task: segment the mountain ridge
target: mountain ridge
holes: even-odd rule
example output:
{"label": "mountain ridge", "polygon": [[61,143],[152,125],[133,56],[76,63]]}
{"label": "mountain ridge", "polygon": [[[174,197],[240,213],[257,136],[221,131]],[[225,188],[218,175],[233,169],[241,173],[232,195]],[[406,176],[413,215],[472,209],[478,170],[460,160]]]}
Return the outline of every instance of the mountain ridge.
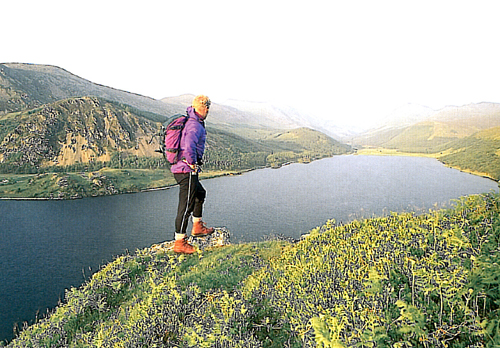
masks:
{"label": "mountain ridge", "polygon": [[[56,66],[15,63],[0,63],[0,142],[5,136],[14,137],[11,133],[16,127],[16,119],[39,113],[39,108],[52,108],[56,101],[94,96],[114,105],[112,109],[119,115],[132,114],[146,118],[157,125],[175,113],[184,113],[194,95],[188,94],[157,100],[93,83]],[[384,126],[357,135],[347,132],[344,137],[337,138],[359,147],[380,147],[399,151],[428,154],[458,152],[450,147],[456,140],[468,138],[479,131],[500,125],[500,104],[484,102],[460,106],[448,106],[437,111],[420,105],[407,104],[386,117]],[[216,143],[211,143],[212,149],[217,149],[218,154],[211,153],[216,163],[222,163],[226,169],[238,163],[255,163],[257,157],[262,165],[262,156],[268,151],[280,153],[271,159],[273,164],[279,165],[291,158],[298,160],[311,156],[311,145],[306,149],[296,142],[292,146],[286,142],[271,141],[274,135],[298,128],[306,127],[331,135],[335,125],[327,122],[318,122],[293,108],[281,107],[267,103],[232,101],[213,103],[206,124],[208,129],[217,134],[218,144],[229,144],[228,139],[241,143],[236,149],[256,149],[257,153],[249,157],[246,152],[239,152],[234,161],[229,154],[230,145],[225,149]],[[83,135],[72,139],[56,138],[51,148],[38,144],[38,153],[31,155],[12,149],[0,154],[3,164],[29,164],[44,168],[50,160],[58,166],[62,163],[71,166],[73,162],[108,162],[122,150],[99,145],[95,151],[91,153],[92,146]],[[57,144],[61,143],[72,149],[72,141],[78,144],[79,151],[72,153],[66,150],[66,157],[74,159],[56,158],[54,154],[59,151]],[[149,148],[140,154],[127,149],[123,155],[156,158]],[[331,142],[331,148],[323,153],[339,153],[338,149],[349,151],[347,146]],[[49,152],[52,156],[49,161],[36,161],[35,157],[49,156]],[[309,132],[299,134],[309,139],[316,138]],[[131,139],[135,136],[133,131],[128,130],[128,135]],[[149,136],[155,136],[151,125]],[[26,139],[34,139],[25,131]],[[484,139],[480,137],[480,141],[487,147]],[[8,144],[4,144],[4,149],[8,149]],[[143,148],[147,146],[134,144]],[[335,129],[337,134],[342,130]]]}
{"label": "mountain ridge", "polygon": [[[19,63],[2,63],[0,66],[0,98],[0,112],[7,110],[9,112],[19,111],[49,103],[59,100],[73,97],[94,96],[103,98],[136,107],[143,110],[160,114],[166,117],[176,112],[169,105],[161,102],[149,97],[94,83],[57,66]],[[24,109],[22,104],[18,107],[6,107],[8,99],[5,97],[6,91],[9,87],[12,92],[16,92],[21,95],[20,99],[31,102]]]}
{"label": "mountain ridge", "polygon": [[[410,139],[404,133],[409,133],[414,134],[413,141],[415,140],[415,136],[422,139],[418,141],[430,141],[436,138],[447,138],[451,140],[457,138],[469,136],[478,131],[497,126],[500,126],[500,104],[483,102],[478,104],[470,104],[462,106],[449,106],[439,110],[421,116],[417,116],[418,122],[407,122],[395,121],[391,124],[387,124],[381,127],[367,131],[354,137],[354,141],[359,145],[364,146],[378,146],[392,148],[400,147],[407,151],[409,146],[403,144]],[[417,128],[422,129],[426,127],[429,128],[425,133],[419,132]]]}
{"label": "mountain ridge", "polygon": [[[178,96],[168,97],[158,100],[149,97],[94,83],[57,66],[19,63],[0,63],[0,115],[24,110],[36,107],[59,100],[73,97],[94,96],[129,105],[138,109],[165,116],[165,120],[175,114],[184,113],[195,95],[187,94]],[[232,130],[236,128],[287,129],[306,126],[313,128],[318,128],[293,109],[283,110],[268,104],[262,113],[228,104],[222,103],[212,103],[211,112],[207,122],[223,127],[227,130]]]}

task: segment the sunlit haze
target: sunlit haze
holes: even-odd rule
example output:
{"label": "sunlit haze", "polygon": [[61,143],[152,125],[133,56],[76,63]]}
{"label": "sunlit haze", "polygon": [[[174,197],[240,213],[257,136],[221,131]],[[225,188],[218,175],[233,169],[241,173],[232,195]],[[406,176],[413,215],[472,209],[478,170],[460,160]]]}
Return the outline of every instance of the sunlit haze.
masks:
{"label": "sunlit haze", "polygon": [[2,39],[0,61],[55,65],[93,82],[159,99],[188,93],[209,95],[214,102],[221,103],[229,99],[270,102],[287,105],[340,125],[367,125],[386,116],[396,109],[409,103],[439,109],[449,105],[463,105],[482,102],[500,102],[500,61],[498,43],[500,1],[312,1],[302,2],[280,1],[122,1],[30,1],[9,1],[2,4]]}

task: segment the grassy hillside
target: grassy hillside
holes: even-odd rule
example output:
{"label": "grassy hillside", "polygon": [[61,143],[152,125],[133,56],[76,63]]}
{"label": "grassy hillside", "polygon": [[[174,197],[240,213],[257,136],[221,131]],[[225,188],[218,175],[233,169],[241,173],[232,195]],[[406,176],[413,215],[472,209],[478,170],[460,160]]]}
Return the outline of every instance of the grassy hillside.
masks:
{"label": "grassy hillside", "polygon": [[367,134],[355,140],[357,144],[364,146],[375,146],[390,149],[397,149],[403,152],[434,153],[441,150],[444,146],[452,141],[469,136],[478,130],[477,128],[460,126],[456,124],[441,122],[430,121],[426,122],[422,122],[403,128],[393,128]]}
{"label": "grassy hillside", "polygon": [[432,156],[438,159],[447,165],[477,174],[490,177],[496,180],[500,180],[500,126],[476,130],[500,122],[497,116],[494,120],[494,115],[483,118],[478,118],[472,115],[470,119],[463,116],[459,118],[445,122],[422,122],[408,127],[397,129],[389,129],[368,134],[358,139],[358,143],[366,150],[372,148],[379,148],[384,153],[384,149],[394,151],[398,153]]}
{"label": "grassy hillside", "polygon": [[353,141],[360,146],[371,146],[398,149],[409,152],[433,152],[437,146],[448,141],[470,136],[479,131],[500,126],[500,104],[494,103],[478,103],[461,106],[449,106],[437,111],[432,111],[428,108],[410,106],[399,109],[386,124],[379,128],[353,137]]}
{"label": "grassy hillside", "polygon": [[352,148],[348,145],[342,144],[320,132],[307,128],[300,128],[284,132],[279,132],[266,137],[263,141],[275,150],[267,157],[267,161],[273,168],[287,162],[298,162],[307,163],[313,160],[331,156],[350,153]]}
{"label": "grassy hillside", "polygon": [[8,347],[348,347],[494,347],[500,344],[499,285],[500,202],[498,195],[480,195],[461,199],[453,209],[434,212],[425,215],[399,214],[359,221],[337,226],[333,221],[311,231],[308,237],[297,243],[279,241],[236,245],[214,249],[188,256],[179,256],[168,252],[155,254],[149,249],[139,250],[133,255],[120,256],[96,273],[81,288],[67,290],[65,301],[46,318],[22,331]]}
{"label": "grassy hillside", "polygon": [[500,180],[500,127],[495,127],[474,134],[472,136],[457,140],[447,144],[446,149],[447,153],[438,157],[442,162],[448,165],[462,169],[484,174],[490,176],[496,180]]}
{"label": "grassy hillside", "polygon": [[412,149],[410,148],[402,148],[394,147],[394,150],[411,153],[429,155],[438,159],[442,162],[447,165],[464,171],[491,178],[498,181],[500,180],[500,127],[494,127],[492,128],[477,132],[470,136],[444,141],[439,145],[438,143],[425,149],[416,147]]}
{"label": "grassy hillside", "polygon": [[457,131],[455,131],[445,124],[434,122],[423,122],[407,128],[400,133],[384,143],[384,147],[392,149],[399,149],[406,152],[415,152],[430,153],[434,152],[443,145],[457,138]]}

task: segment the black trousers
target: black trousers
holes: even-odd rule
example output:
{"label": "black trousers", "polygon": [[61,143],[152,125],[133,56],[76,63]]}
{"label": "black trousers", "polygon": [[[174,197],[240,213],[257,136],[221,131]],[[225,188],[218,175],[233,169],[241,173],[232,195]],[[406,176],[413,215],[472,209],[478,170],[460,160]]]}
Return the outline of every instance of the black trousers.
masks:
{"label": "black trousers", "polygon": [[192,213],[194,217],[202,217],[202,210],[206,195],[206,191],[201,184],[197,174],[185,173],[180,174],[174,174],[175,179],[179,185],[179,200],[177,216],[175,223],[176,233],[185,234],[186,232],[189,217]]}

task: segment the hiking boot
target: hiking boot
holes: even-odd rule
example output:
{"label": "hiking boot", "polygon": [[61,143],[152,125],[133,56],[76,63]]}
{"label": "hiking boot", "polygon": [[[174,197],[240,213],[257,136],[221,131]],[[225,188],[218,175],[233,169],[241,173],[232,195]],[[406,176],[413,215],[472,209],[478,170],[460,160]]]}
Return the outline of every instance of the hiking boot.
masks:
{"label": "hiking boot", "polygon": [[187,238],[181,238],[183,239],[176,240],[173,247],[173,251],[176,253],[188,254],[192,254],[195,252],[195,248],[188,243],[186,239]]}
{"label": "hiking boot", "polygon": [[192,236],[197,237],[201,237],[209,235],[213,233],[214,232],[214,228],[207,228],[205,223],[204,222],[200,220],[201,221],[195,222],[193,223],[193,227],[191,233]]}

